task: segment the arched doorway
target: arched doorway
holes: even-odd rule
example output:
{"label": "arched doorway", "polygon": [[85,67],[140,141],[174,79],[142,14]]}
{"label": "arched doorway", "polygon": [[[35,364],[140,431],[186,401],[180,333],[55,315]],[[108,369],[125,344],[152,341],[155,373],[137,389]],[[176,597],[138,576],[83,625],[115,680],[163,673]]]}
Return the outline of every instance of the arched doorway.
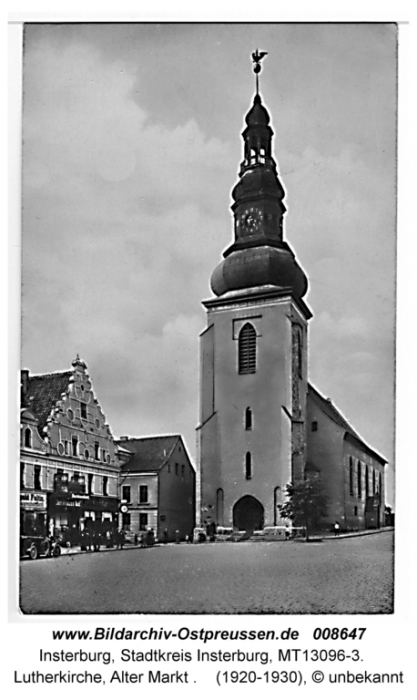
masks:
{"label": "arched doorway", "polygon": [[233,525],[240,530],[251,531],[263,529],[264,519],[264,509],[261,503],[255,498],[249,495],[243,497],[235,503],[233,510]]}

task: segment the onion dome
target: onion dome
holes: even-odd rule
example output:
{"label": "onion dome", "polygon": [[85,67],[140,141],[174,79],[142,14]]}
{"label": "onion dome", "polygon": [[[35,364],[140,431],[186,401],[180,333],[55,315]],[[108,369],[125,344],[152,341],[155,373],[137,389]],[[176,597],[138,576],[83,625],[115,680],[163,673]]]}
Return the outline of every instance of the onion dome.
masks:
{"label": "onion dome", "polygon": [[233,251],[229,256],[216,267],[211,276],[211,287],[216,296],[221,296],[227,292],[267,285],[271,285],[283,288],[290,288],[293,295],[297,298],[302,298],[307,290],[307,278],[289,248],[279,248],[265,245]]}
{"label": "onion dome", "polygon": [[247,114],[245,118],[246,123],[249,127],[254,126],[266,126],[270,123],[270,118],[268,113],[266,109],[262,104],[261,98],[259,94],[256,94],[254,98],[253,105],[249,112]]}

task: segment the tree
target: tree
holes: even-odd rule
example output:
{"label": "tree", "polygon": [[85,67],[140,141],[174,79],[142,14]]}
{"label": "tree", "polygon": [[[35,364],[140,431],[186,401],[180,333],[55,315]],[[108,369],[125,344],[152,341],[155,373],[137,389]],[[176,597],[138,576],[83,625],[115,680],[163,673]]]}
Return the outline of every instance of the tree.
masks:
{"label": "tree", "polygon": [[315,474],[307,474],[304,479],[291,483],[287,484],[285,491],[286,495],[286,499],[284,503],[278,506],[282,518],[291,520],[295,525],[304,527],[307,541],[310,531],[319,526],[320,520],[324,517],[328,515],[327,504],[328,499],[324,492],[321,480],[319,476]]}

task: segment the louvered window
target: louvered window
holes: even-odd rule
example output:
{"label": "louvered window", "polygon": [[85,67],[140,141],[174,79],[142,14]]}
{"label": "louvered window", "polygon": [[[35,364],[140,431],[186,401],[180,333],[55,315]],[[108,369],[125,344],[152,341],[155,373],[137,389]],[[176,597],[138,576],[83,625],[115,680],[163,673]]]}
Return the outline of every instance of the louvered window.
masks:
{"label": "louvered window", "polygon": [[242,328],[239,335],[239,359],[238,363],[239,369],[239,374],[256,373],[256,333],[254,328],[251,324],[247,323]]}

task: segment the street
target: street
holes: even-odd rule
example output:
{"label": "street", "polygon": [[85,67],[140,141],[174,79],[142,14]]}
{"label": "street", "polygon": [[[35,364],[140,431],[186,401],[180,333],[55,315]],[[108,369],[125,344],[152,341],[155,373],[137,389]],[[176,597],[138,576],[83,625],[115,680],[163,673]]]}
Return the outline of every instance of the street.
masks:
{"label": "street", "polygon": [[312,543],[298,542],[249,542],[190,545],[163,545],[146,549],[116,550],[65,556],[55,559],[24,560],[20,562],[20,607],[25,614],[108,613],[286,613],[389,613],[393,611],[393,532],[382,532],[366,536]]}

